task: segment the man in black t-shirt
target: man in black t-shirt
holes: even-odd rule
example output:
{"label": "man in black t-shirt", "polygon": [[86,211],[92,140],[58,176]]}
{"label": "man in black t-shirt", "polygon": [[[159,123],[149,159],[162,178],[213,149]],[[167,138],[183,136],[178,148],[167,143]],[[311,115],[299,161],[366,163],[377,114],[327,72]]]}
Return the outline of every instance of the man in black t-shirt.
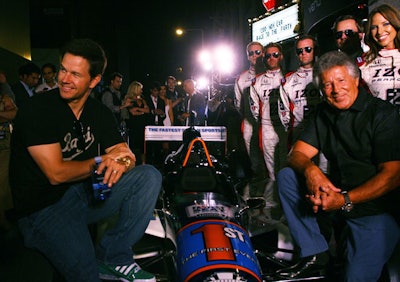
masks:
{"label": "man in black t-shirt", "polygon": [[[400,117],[396,107],[386,101],[370,96],[360,85],[359,70],[353,59],[343,52],[331,51],[321,56],[314,66],[313,73],[314,83],[323,93],[324,101],[317,105],[314,113],[288,155],[288,167],[280,171],[277,177],[278,191],[291,234],[300,251],[300,261],[291,267],[279,270],[275,275],[280,279],[297,279],[326,274],[329,263],[328,242],[321,233],[317,221],[317,215],[329,213],[334,218],[343,220],[347,223],[348,231],[345,235],[346,245],[345,270],[343,281],[378,281],[384,265],[389,259],[400,239],[399,212],[398,204],[400,200],[400,143],[395,141],[400,140]],[[325,175],[311,159],[321,152],[325,155],[330,165],[330,175]]]}
{"label": "man in black t-shirt", "polygon": [[[18,111],[11,142],[10,180],[15,208],[19,218],[18,223],[27,247],[37,249],[46,256],[61,274],[66,281],[99,281],[99,277],[115,280],[134,281],[156,281],[153,275],[141,269],[133,260],[132,246],[141,238],[153,214],[154,207],[161,187],[161,175],[153,166],[145,165],[134,168],[135,158],[127,143],[123,141],[112,113],[105,105],[90,97],[91,91],[100,81],[106,65],[106,59],[103,49],[96,43],[89,39],[75,39],[68,43],[63,50],[58,78],[59,88],[31,98],[30,102]],[[87,225],[118,214],[119,218],[116,226],[106,232],[95,250]],[[92,172],[97,164],[96,174],[105,173],[103,182],[111,191],[111,196],[100,203],[94,200],[91,180]]]}

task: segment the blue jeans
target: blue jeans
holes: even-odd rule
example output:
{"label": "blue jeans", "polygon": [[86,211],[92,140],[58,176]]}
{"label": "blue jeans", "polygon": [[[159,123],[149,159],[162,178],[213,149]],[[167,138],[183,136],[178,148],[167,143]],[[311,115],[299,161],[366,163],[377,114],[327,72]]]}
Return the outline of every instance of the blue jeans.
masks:
{"label": "blue jeans", "polygon": [[[37,249],[47,257],[67,281],[82,282],[100,281],[98,272],[97,259],[107,264],[124,265],[134,263],[132,247],[143,235],[153,214],[154,208],[160,191],[162,178],[160,172],[150,165],[141,165],[124,174],[118,182],[112,188],[112,195],[101,205],[91,205],[89,200],[91,191],[87,190],[87,184],[81,183],[72,185],[58,202],[19,220],[18,224],[23,235],[25,244],[28,247]],[[95,250],[88,225],[117,214],[119,215],[116,225],[105,233]]]}
{"label": "blue jeans", "polygon": [[[400,227],[391,215],[384,213],[371,216],[366,216],[357,218],[345,219],[349,228],[349,233],[346,239],[347,252],[345,275],[344,281],[361,282],[376,281],[379,279],[383,266],[389,259],[396,245],[400,240]],[[277,179],[278,190],[281,202],[288,224],[293,239],[300,250],[300,256],[304,257],[316,254],[328,250],[328,244],[320,231],[315,214],[312,212],[310,204],[305,201],[306,188],[304,181],[299,181],[298,177],[292,168],[283,168],[278,174]]]}

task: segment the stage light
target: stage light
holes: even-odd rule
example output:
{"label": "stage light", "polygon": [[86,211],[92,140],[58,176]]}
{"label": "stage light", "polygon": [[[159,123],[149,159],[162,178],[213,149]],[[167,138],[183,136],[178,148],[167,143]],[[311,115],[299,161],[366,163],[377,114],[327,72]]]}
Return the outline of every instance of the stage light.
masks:
{"label": "stage light", "polygon": [[234,56],[232,50],[233,49],[228,46],[223,44],[216,47],[214,51],[214,55],[215,67],[216,71],[217,71],[222,74],[226,74],[231,73],[234,68]]}

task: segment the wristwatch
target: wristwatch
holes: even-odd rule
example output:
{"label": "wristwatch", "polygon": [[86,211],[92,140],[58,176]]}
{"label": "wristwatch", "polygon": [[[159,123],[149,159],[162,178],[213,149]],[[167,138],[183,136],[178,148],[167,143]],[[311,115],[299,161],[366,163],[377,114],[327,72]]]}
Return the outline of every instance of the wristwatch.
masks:
{"label": "wristwatch", "polygon": [[344,197],[345,202],[343,206],[341,208],[342,211],[346,212],[350,212],[353,208],[354,206],[351,200],[350,199],[347,191],[343,191],[342,194]]}

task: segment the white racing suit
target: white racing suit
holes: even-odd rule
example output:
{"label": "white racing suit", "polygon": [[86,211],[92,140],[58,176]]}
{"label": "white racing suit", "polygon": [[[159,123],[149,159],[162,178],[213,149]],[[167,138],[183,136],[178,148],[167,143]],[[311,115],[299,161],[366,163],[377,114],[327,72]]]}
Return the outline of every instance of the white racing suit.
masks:
{"label": "white racing suit", "polygon": [[321,96],[318,90],[314,88],[309,91],[306,91],[306,86],[312,82],[312,68],[307,69],[300,67],[297,71],[286,74],[285,80],[280,87],[280,98],[282,102],[284,113],[281,118],[286,128],[290,129],[292,128],[296,128],[303,125],[303,119],[309,113],[311,105],[315,106],[315,99],[319,102]]}
{"label": "white racing suit", "polygon": [[398,49],[394,49],[390,50],[380,50],[378,57],[368,64],[364,61],[359,64],[359,69],[360,67],[362,77],[368,86],[373,96],[386,100],[397,106],[400,110],[400,53]]}
{"label": "white racing suit", "polygon": [[[319,102],[321,102],[322,96],[320,91],[316,88],[312,82],[312,77],[313,73],[312,68],[305,68],[301,67],[293,72],[287,73],[285,79],[280,88],[280,96],[282,108],[280,115],[281,120],[288,132],[288,141],[291,147],[297,139],[299,134],[304,128],[308,116]],[[322,171],[327,172],[327,160],[321,153],[318,162]]]}
{"label": "white racing suit", "polygon": [[257,76],[250,89],[250,95],[254,103],[251,108],[252,113],[255,119],[260,120],[261,124],[263,154],[265,163],[268,170],[269,179],[275,181],[275,164],[278,168],[283,164],[276,164],[275,160],[275,153],[276,147],[279,141],[279,137],[274,128],[274,125],[271,119],[270,110],[270,95],[272,90],[280,88],[283,78],[282,70],[271,71],[269,70]]}
{"label": "white racing suit", "polygon": [[[252,136],[253,128],[249,119],[253,119],[252,113],[248,109],[246,106],[246,103],[252,105],[253,103],[250,96],[249,89],[255,76],[255,69],[250,69],[241,73],[235,82],[234,88],[235,98],[235,106],[238,111],[243,115],[243,136],[246,149],[248,154],[250,154],[250,141]],[[247,101],[242,100],[247,98]]]}

